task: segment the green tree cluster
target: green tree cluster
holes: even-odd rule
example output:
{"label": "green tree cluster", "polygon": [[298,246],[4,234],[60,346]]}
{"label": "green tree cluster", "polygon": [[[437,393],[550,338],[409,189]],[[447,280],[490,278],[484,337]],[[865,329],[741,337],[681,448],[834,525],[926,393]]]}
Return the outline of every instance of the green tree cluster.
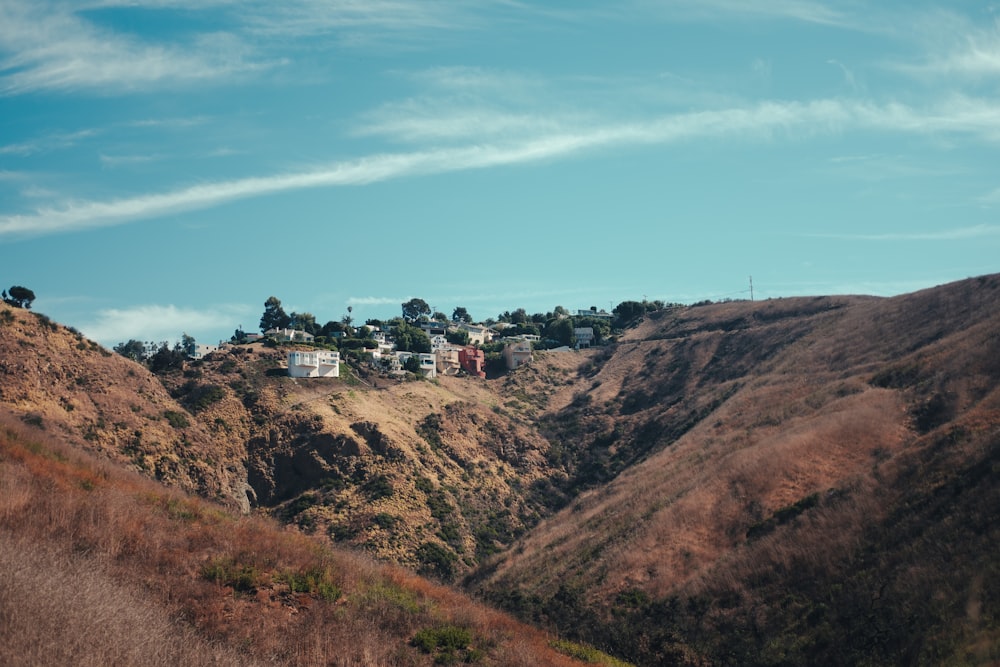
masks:
{"label": "green tree cluster", "polygon": [[14,285],[2,292],[2,300],[9,305],[19,308],[30,309],[32,303],[36,298],[33,291],[23,286]]}

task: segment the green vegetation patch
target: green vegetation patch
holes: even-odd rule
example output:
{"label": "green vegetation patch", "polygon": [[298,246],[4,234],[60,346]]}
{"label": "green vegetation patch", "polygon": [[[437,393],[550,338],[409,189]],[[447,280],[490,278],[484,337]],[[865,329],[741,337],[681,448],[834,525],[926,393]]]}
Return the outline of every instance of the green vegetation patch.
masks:
{"label": "green vegetation patch", "polygon": [[185,428],[189,426],[190,422],[185,414],[177,411],[168,410],[164,412],[164,417],[173,428]]}
{"label": "green vegetation patch", "polygon": [[604,665],[608,667],[634,667],[631,663],[625,662],[604,653],[594,648],[582,645],[566,640],[557,640],[550,643],[550,646],[555,650],[565,655],[593,664]]}
{"label": "green vegetation patch", "polygon": [[486,655],[482,650],[472,646],[473,636],[470,630],[454,625],[443,625],[433,628],[429,628],[418,631],[412,639],[411,644],[427,654],[435,654],[435,664],[452,664],[457,662],[472,663],[480,661]]}
{"label": "green vegetation patch", "polygon": [[242,563],[230,556],[220,556],[212,559],[203,566],[201,573],[204,578],[221,586],[231,587],[235,592],[247,594],[254,593],[263,582],[263,573],[255,566]]}
{"label": "green vegetation patch", "polygon": [[277,575],[276,581],[287,584],[292,593],[309,593],[329,602],[336,602],[342,595],[342,590],[334,581],[330,569],[317,566],[300,571],[292,570],[286,570]]}

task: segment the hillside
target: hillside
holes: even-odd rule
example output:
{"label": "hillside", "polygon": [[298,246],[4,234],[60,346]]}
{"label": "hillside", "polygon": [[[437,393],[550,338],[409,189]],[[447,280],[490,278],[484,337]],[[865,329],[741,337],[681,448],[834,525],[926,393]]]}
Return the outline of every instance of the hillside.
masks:
{"label": "hillside", "polygon": [[141,365],[111,353],[42,315],[1,305],[5,314],[0,322],[0,409],[168,484],[212,498],[246,512],[269,513],[304,530],[447,581],[472,570],[482,558],[502,550],[550,511],[545,498],[531,494],[532,485],[556,474],[546,457],[548,442],[539,435],[533,419],[542,405],[574,379],[579,356],[565,353],[525,375],[543,375],[545,388],[525,403],[503,381],[487,383],[475,378],[443,377],[434,382],[360,378],[346,366],[342,378],[292,379],[283,368],[287,349],[256,344],[231,347],[156,376]]}
{"label": "hillside", "polygon": [[201,423],[173,399],[158,378],[143,367],[106,350],[73,330],[50,320],[45,315],[0,303],[0,411],[43,429],[65,441],[131,466],[163,482],[248,511],[246,471],[239,443],[217,439],[211,428]]}
{"label": "hillside", "polygon": [[0,305],[0,414],[45,434],[170,485],[222,502],[239,511],[284,522],[319,541],[347,546],[435,579],[455,582],[533,623],[639,664],[990,664],[1000,661],[1000,539],[995,510],[1000,504],[1000,277],[994,274],[894,298],[835,296],[677,307],[651,312],[610,346],[587,351],[539,353],[533,363],[499,379],[441,378],[433,382],[389,380],[348,368],[340,379],[291,379],[283,368],[285,348],[239,345],[158,377],[36,314]]}
{"label": "hillside", "polygon": [[692,648],[716,664],[897,664],[934,663],[989,664],[1000,658],[1000,604],[997,508],[1000,504],[1000,277],[989,276],[895,298],[833,297],[722,304],[657,312],[625,337],[599,364],[581,370],[580,389],[571,404],[543,415],[543,433],[556,444],[569,473],[561,491],[590,488],[484,568],[471,582],[488,596],[527,617],[596,643],[641,664],[686,663]]}
{"label": "hillside", "polygon": [[489,665],[582,665],[565,652],[596,656],[592,650],[555,640],[444,587],[430,583],[401,568],[379,565],[356,553],[331,548],[268,520],[231,513],[217,505],[162,485],[63,442],[53,433],[0,417],[0,664],[13,665],[396,665],[413,666],[458,663]]}

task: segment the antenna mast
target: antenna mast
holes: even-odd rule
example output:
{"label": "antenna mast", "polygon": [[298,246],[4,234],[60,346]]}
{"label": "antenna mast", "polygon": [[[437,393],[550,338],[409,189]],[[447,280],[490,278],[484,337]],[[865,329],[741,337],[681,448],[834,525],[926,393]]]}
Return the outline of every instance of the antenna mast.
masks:
{"label": "antenna mast", "polygon": [[750,298],[753,303],[754,300],[753,289],[752,274],[749,278],[750,294]]}

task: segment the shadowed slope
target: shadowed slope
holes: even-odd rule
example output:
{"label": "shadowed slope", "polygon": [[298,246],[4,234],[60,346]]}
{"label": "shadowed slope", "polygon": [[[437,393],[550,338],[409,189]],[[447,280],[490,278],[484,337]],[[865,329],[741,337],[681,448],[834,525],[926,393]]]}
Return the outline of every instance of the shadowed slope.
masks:
{"label": "shadowed slope", "polygon": [[[1000,277],[990,276],[891,299],[838,297],[724,304],[657,313],[623,339],[601,368],[590,368],[589,389],[546,421],[550,439],[561,443],[570,486],[600,486],[584,493],[483,570],[480,581],[487,595],[522,613],[649,665],[691,661],[687,646],[719,662],[771,664],[822,662],[850,665],[865,654],[881,665],[952,654],[969,641],[995,647],[997,603],[994,586],[973,573],[996,570],[997,523],[984,510],[997,500],[995,460],[1000,422]],[[933,544],[966,524],[977,525],[944,550]],[[965,635],[966,603],[977,609],[978,628]],[[892,593],[896,605],[876,602]],[[939,593],[947,603],[929,603]]]}

